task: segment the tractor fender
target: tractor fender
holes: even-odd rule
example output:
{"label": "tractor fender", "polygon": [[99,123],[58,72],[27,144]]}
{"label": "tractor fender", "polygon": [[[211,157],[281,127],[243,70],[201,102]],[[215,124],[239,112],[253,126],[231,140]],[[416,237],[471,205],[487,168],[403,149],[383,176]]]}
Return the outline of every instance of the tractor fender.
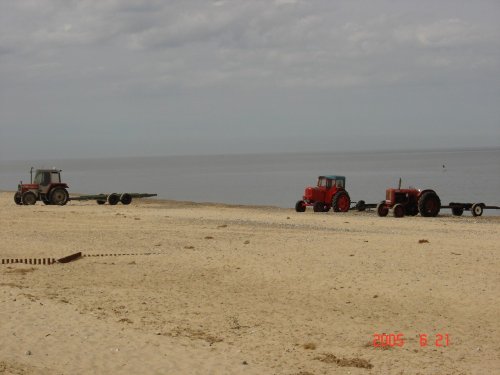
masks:
{"label": "tractor fender", "polygon": [[36,193],[34,194],[38,196],[39,192],[38,188],[29,187],[29,188],[24,187],[20,193],[22,194],[26,192],[31,192]]}
{"label": "tractor fender", "polygon": [[48,197],[50,197],[51,193],[56,189],[59,188],[66,189],[64,190],[68,189],[68,185],[65,183],[53,183],[55,184],[50,184],[48,188],[46,193],[44,194]]}
{"label": "tractor fender", "polygon": [[51,190],[55,188],[63,188],[68,189],[69,187],[67,183],[53,183],[55,184],[50,184],[49,190]]}
{"label": "tractor fender", "polygon": [[438,195],[435,190],[431,189],[427,189],[420,191],[420,193],[418,194],[418,198],[420,198],[424,193],[431,192],[437,195]]}

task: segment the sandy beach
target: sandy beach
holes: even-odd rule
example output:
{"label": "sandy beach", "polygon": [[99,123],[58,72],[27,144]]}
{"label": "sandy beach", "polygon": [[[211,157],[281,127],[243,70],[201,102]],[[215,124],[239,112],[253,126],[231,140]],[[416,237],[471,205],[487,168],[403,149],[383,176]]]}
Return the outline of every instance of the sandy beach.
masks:
{"label": "sandy beach", "polygon": [[[0,259],[60,258],[80,251],[85,257],[66,264],[0,264],[0,374],[256,374],[310,375],[336,374],[495,374],[500,370],[500,216],[472,218],[469,213],[454,218],[445,210],[439,218],[407,217],[401,219],[377,217],[374,212],[324,213],[296,213],[293,209],[189,203],[146,199],[133,201],[131,205],[100,206],[92,202],[71,202],[64,206],[16,206],[9,191],[0,193]],[[398,338],[397,345],[379,345],[383,334]]]}

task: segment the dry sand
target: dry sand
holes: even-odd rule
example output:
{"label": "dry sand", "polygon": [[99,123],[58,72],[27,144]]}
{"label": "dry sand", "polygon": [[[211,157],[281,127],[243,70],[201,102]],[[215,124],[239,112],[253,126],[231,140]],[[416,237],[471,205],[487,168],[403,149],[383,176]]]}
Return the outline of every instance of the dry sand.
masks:
{"label": "dry sand", "polygon": [[[10,193],[0,193],[0,258],[57,258],[80,251],[87,256],[70,263],[49,265],[0,264],[0,373],[16,374],[354,374],[500,374],[500,217],[442,216],[438,218],[378,218],[375,213],[319,214],[267,207],[249,207],[148,200],[135,201],[129,206],[99,206],[92,202],[72,202],[65,206],[15,206]],[[375,333],[403,333],[405,345],[388,348],[373,347]],[[436,347],[436,334],[449,334],[449,346]],[[428,346],[420,347],[419,334],[428,334]],[[91,256],[103,254],[123,254],[114,256]]]}

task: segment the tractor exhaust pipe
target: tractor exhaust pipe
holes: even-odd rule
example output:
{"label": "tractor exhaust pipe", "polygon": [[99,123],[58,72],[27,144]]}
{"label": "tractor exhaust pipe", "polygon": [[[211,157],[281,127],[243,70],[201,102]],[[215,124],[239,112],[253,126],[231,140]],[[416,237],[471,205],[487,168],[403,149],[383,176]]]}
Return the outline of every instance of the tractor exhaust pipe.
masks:
{"label": "tractor exhaust pipe", "polygon": [[403,179],[399,178],[398,190],[402,189],[401,188],[402,180]]}
{"label": "tractor exhaust pipe", "polygon": [[33,171],[34,167],[31,167],[30,172],[30,184],[34,183],[33,182]]}

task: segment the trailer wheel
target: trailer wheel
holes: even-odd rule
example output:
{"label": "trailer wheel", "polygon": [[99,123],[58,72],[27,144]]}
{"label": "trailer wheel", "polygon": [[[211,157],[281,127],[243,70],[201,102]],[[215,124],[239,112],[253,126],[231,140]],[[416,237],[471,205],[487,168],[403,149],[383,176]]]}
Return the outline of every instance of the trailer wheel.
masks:
{"label": "trailer wheel", "polygon": [[14,195],[14,200],[15,204],[20,205],[24,204],[22,202],[22,197],[20,193],[18,192],[17,191]]}
{"label": "trailer wheel", "polygon": [[120,198],[118,194],[114,193],[113,193],[109,195],[108,194],[107,200],[110,205],[115,205],[119,202]]}
{"label": "trailer wheel", "polygon": [[464,208],[462,207],[452,207],[452,215],[455,216],[462,216],[464,211]]}
{"label": "trailer wheel", "polygon": [[471,210],[472,214],[474,217],[481,216],[483,213],[483,205],[480,203],[476,203],[472,205]]}
{"label": "trailer wheel", "polygon": [[103,205],[107,202],[104,200],[98,200],[96,201],[98,205]]}
{"label": "trailer wheel", "polygon": [[389,211],[389,210],[386,205],[384,201],[377,205],[377,212],[378,216],[383,217],[387,216]]}
{"label": "trailer wheel", "polygon": [[325,203],[323,202],[318,202],[320,201],[316,202],[315,202],[313,206],[313,211],[316,212],[325,212]]}
{"label": "trailer wheel", "polygon": [[54,188],[50,193],[50,200],[51,204],[58,205],[64,205],[68,202],[69,195],[66,189],[62,188]]}
{"label": "trailer wheel", "polygon": [[401,204],[396,204],[393,208],[393,213],[394,217],[399,218],[404,217],[405,213],[405,209],[403,205]]}
{"label": "trailer wheel", "polygon": [[127,193],[124,193],[120,195],[120,200],[123,205],[129,205],[132,201],[132,197],[131,195]]}
{"label": "trailer wheel", "polygon": [[432,191],[428,191],[423,193],[418,202],[418,208],[421,215],[425,217],[433,217],[437,216],[440,210],[441,205],[441,201],[436,193]]}
{"label": "trailer wheel", "polygon": [[334,212],[346,212],[349,210],[350,206],[350,198],[347,192],[345,191],[338,191],[334,196],[332,200],[332,207]]}
{"label": "trailer wheel", "polygon": [[358,201],[355,207],[358,211],[365,211],[366,209],[366,204],[364,200],[359,200],[361,201]]}
{"label": "trailer wheel", "polygon": [[295,207],[295,211],[298,212],[305,212],[306,208],[305,202],[301,200],[300,200],[296,202]]}
{"label": "trailer wheel", "polygon": [[36,195],[32,192],[30,191],[26,191],[22,196],[22,203],[25,205],[33,205],[35,204],[37,199]]}

